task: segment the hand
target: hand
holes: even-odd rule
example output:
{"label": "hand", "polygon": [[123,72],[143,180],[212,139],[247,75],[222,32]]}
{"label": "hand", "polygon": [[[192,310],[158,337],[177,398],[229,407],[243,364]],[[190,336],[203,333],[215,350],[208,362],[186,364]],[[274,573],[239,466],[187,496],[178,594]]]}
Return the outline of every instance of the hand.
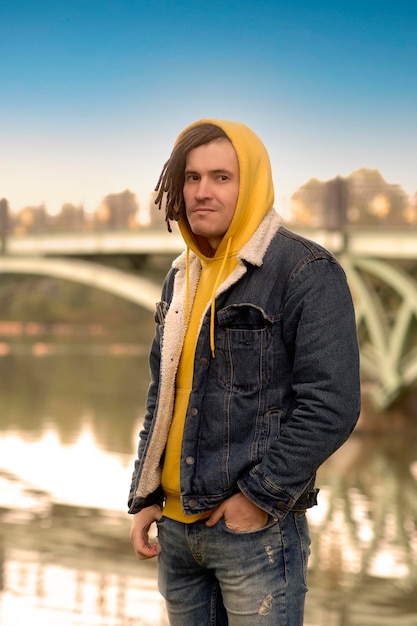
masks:
{"label": "hand", "polygon": [[225,524],[230,530],[241,532],[255,530],[262,528],[267,524],[268,518],[268,513],[253,503],[241,493],[238,493],[225,500],[212,512],[206,523],[207,527],[212,527],[222,518],[224,518]]}
{"label": "hand", "polygon": [[152,524],[157,521],[163,516],[160,508],[157,504],[143,509],[139,512],[133,515],[131,524],[130,537],[133,547],[135,553],[140,560],[152,558],[158,555],[160,551],[159,542],[149,543],[149,530]]}

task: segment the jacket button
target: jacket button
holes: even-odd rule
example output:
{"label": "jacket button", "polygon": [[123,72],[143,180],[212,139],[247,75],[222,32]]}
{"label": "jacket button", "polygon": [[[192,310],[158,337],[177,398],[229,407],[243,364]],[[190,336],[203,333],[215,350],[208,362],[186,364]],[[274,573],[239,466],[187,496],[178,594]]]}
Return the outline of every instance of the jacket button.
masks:
{"label": "jacket button", "polygon": [[194,463],[194,457],[190,456],[186,457],[186,463],[189,465],[193,465]]}
{"label": "jacket button", "polygon": [[277,504],[277,506],[278,510],[283,511],[286,507],[286,503],[283,501],[279,501]]}
{"label": "jacket button", "polygon": [[194,408],[191,408],[190,412],[192,416],[196,416],[198,413],[198,409],[196,407],[192,407]]}
{"label": "jacket button", "polygon": [[208,364],[208,359],[206,357],[202,357],[201,359],[200,357],[200,365],[204,366]]}
{"label": "jacket button", "polygon": [[197,501],[193,499],[190,499],[188,503],[189,507],[193,508],[194,509],[195,509],[197,505]]}

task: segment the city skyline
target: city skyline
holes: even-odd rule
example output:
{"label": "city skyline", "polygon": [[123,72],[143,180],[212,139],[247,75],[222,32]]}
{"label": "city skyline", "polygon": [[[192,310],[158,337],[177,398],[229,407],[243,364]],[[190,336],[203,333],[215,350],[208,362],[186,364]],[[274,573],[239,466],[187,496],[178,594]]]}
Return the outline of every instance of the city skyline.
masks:
{"label": "city skyline", "polygon": [[0,82],[3,96],[0,100],[0,197],[6,197],[13,211],[44,203],[50,211],[58,211],[66,201],[94,212],[105,195],[130,189],[145,206],[178,133],[190,122],[205,117],[241,120],[259,134],[271,156],[278,209],[284,206],[296,189],[311,179],[328,180],[338,175],[345,176],[362,167],[379,170],[388,183],[401,185],[410,196],[417,192],[417,150],[415,138],[417,126],[417,45],[415,39],[417,7],[413,1],[376,3],[371,1],[342,3],[320,1],[312,5],[304,1],[292,6],[279,0],[240,3],[155,1],[83,1],[41,0],[34,5],[26,0],[0,8],[2,24]]}

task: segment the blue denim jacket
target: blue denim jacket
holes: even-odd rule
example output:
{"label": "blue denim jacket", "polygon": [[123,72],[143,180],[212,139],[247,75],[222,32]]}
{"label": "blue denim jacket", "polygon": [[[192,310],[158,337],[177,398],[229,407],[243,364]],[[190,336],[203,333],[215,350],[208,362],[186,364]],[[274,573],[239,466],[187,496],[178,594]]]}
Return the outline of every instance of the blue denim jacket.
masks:
{"label": "blue denim jacket", "polygon": [[[193,386],[189,401],[183,436],[180,477],[182,504],[185,514],[206,512],[239,490],[257,505],[280,520],[291,510],[306,508],[315,503],[315,475],[318,468],[350,435],[358,419],[360,406],[359,358],[353,304],[343,269],[331,254],[316,244],[280,227],[274,231],[270,240],[258,240],[259,258],[250,254],[241,261],[241,272],[222,289],[215,299],[215,358],[211,356],[209,340],[210,312],[208,308],[202,322],[195,353]],[[165,348],[165,319],[172,306],[176,276],[180,269],[174,267],[168,275],[163,288],[163,300],[157,307],[157,328],[150,355],[151,381],[143,430],[140,435],[139,452],[133,475],[129,500],[130,514],[154,503],[163,501],[162,489],[156,480],[147,487],[146,456],[156,453],[150,449],[150,441],[158,450],[152,469],[162,465],[165,439],[155,425],[155,414],[161,401],[161,341]],[[174,361],[174,350],[167,360]],[[176,319],[181,327],[181,314]],[[172,378],[167,387],[175,385]]]}

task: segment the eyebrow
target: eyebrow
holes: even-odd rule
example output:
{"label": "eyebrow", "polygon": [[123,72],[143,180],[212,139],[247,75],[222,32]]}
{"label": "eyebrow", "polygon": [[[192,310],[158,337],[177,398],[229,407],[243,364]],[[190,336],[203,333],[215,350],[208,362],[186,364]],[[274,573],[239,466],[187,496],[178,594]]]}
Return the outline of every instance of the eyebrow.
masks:
{"label": "eyebrow", "polygon": [[[217,168],[219,169],[209,170],[210,175],[211,174],[225,174],[231,177],[233,176],[233,172],[232,172],[226,168]],[[201,173],[196,170],[190,169],[185,169],[184,175],[196,174],[199,175]]]}

